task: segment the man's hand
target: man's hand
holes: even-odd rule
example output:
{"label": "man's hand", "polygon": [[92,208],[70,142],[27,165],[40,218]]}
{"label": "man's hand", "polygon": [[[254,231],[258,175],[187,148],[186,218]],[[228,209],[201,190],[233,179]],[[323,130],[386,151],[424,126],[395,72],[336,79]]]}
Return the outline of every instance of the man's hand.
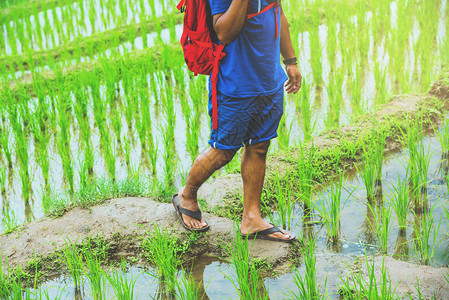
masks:
{"label": "man's hand", "polygon": [[302,76],[297,65],[286,65],[286,71],[289,78],[284,85],[285,89],[288,94],[292,93],[296,94],[299,90],[301,86],[302,78]]}

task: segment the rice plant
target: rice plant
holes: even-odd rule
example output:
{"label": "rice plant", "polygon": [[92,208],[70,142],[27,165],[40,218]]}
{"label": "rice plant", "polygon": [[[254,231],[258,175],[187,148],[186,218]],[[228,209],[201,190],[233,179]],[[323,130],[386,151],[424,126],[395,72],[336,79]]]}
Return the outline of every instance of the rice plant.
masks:
{"label": "rice plant", "polygon": [[[306,237],[303,240],[304,248],[303,255],[303,259],[304,275],[301,274],[300,270],[296,267],[295,273],[293,277],[293,281],[297,292],[296,292],[289,288],[289,294],[292,299],[310,299],[308,300],[322,299],[322,295],[320,294],[318,282],[316,263],[315,244],[315,239]],[[326,290],[327,278],[324,286],[324,290]]]}
{"label": "rice plant", "polygon": [[83,271],[89,284],[89,288],[92,296],[94,300],[101,300],[106,299],[105,291],[106,289],[106,282],[104,274],[101,268],[101,263],[99,259],[96,255],[92,253],[92,250],[89,245],[84,245],[83,250],[83,255],[85,262],[84,271]]}
{"label": "rice plant", "polygon": [[1,132],[0,136],[0,140],[1,148],[8,164],[8,168],[12,168],[12,154],[10,146],[11,145],[10,143],[11,131],[7,128],[4,127]]}
{"label": "rice plant", "polygon": [[83,271],[84,265],[76,243],[73,242],[68,239],[65,242],[65,247],[59,255],[61,260],[64,261],[67,266],[72,277],[73,282],[75,287],[75,289],[79,289],[82,282],[83,276]]}
{"label": "rice plant", "polygon": [[[310,46],[311,50],[311,56],[312,72],[315,86],[320,86],[322,82],[322,54],[320,42],[319,37],[319,30],[317,26],[313,26],[309,33]],[[312,10],[314,13],[313,17],[316,19],[320,17],[315,15],[318,14],[318,10]],[[316,24],[318,26],[318,20]]]}
{"label": "rice plant", "polygon": [[201,288],[200,284],[196,284],[194,279],[192,275],[187,273],[186,270],[182,269],[180,278],[178,278],[176,290],[176,299],[181,300],[186,300],[197,299],[201,300],[206,297],[205,290],[201,295]]}
{"label": "rice plant", "polygon": [[376,234],[377,240],[380,250],[382,254],[386,254],[388,246],[388,240],[392,227],[392,210],[391,206],[382,203],[382,205],[379,209],[376,205],[373,206],[368,203],[370,210],[372,210],[374,218],[371,225],[373,230]]}
{"label": "rice plant", "polygon": [[[279,173],[276,169],[273,176],[272,185],[271,189],[267,189],[266,199],[275,199],[274,205],[279,219],[278,221],[282,224],[283,227],[291,228],[291,224],[293,215],[294,204],[293,191],[293,181],[288,179],[284,181],[279,174]],[[290,170],[284,178],[291,178],[292,171]],[[271,219],[272,223],[277,223],[276,220],[272,220]],[[269,218],[273,218],[272,214],[269,214]]]}
{"label": "rice plant", "polygon": [[181,262],[182,249],[179,247],[178,240],[174,235],[174,234],[167,229],[162,229],[155,223],[153,231],[148,231],[142,243],[142,246],[151,264],[156,268],[159,280],[166,284],[170,293],[174,292],[176,287],[178,267],[180,266]]}
{"label": "rice plant", "polygon": [[19,222],[18,219],[17,219],[14,211],[10,209],[4,209],[2,213],[2,227],[5,234],[8,234],[12,232],[19,226]]}
{"label": "rice plant", "polygon": [[304,139],[307,141],[311,139],[314,133],[317,121],[313,122],[313,111],[311,106],[313,98],[310,94],[310,86],[307,81],[303,79],[301,86],[300,96],[294,98],[297,99],[296,108],[301,114],[302,126],[304,133]]}
{"label": "rice plant", "polygon": [[121,264],[121,270],[114,269],[110,272],[104,272],[104,275],[110,284],[114,291],[115,297],[119,300],[126,300],[135,298],[135,285],[137,280],[140,274],[134,277],[132,274],[130,279],[126,273],[126,261],[122,259]]}
{"label": "rice plant", "polygon": [[362,167],[359,167],[355,164],[356,169],[363,182],[365,186],[366,193],[368,202],[373,204],[376,187],[377,180],[376,173],[377,169],[376,162],[376,157],[370,146],[362,148],[363,152],[363,156],[362,157],[364,162]]}
{"label": "rice plant", "polygon": [[400,229],[405,229],[406,227],[407,218],[410,206],[409,192],[409,188],[407,180],[402,180],[398,173],[398,179],[397,184],[392,186],[393,193],[390,197],[390,204],[395,211],[398,223]]}
{"label": "rice plant", "polygon": [[340,221],[343,209],[345,205],[347,200],[353,192],[350,192],[346,198],[347,199],[342,199],[342,194],[344,178],[344,173],[338,173],[336,181],[330,182],[330,188],[327,193],[321,193],[317,202],[314,206],[319,213],[323,221],[327,231],[328,237],[330,241],[337,241],[340,231]]}
{"label": "rice plant", "polygon": [[234,275],[224,274],[227,279],[230,280],[238,293],[241,299],[269,299],[268,291],[265,288],[262,276],[261,276],[260,271],[254,262],[250,260],[250,255],[253,244],[249,245],[248,237],[241,237],[238,226],[234,224],[233,232],[231,233],[233,241],[231,243],[222,245],[223,251],[228,258],[224,259],[229,263]]}
{"label": "rice plant", "polygon": [[414,208],[417,212],[422,209],[422,205],[421,200],[425,199],[427,194],[427,185],[428,171],[432,154],[430,151],[430,143],[426,149],[422,140],[422,129],[419,128],[418,119],[413,121],[409,121],[407,127],[407,134],[402,133],[404,136],[409,153],[409,158],[407,163],[408,177],[412,187],[411,190],[414,200]]}
{"label": "rice plant", "polygon": [[375,270],[376,270],[374,258],[370,264],[367,254],[365,256],[365,262],[368,278],[364,278],[363,272],[357,271],[351,272],[351,275],[344,279],[340,277],[343,284],[340,288],[339,293],[345,299],[374,299],[393,300],[398,298],[395,294],[397,286],[393,287],[392,286],[389,273],[385,264],[385,257],[383,258],[381,267],[380,268],[380,278],[376,277]]}
{"label": "rice plant", "polygon": [[5,167],[0,166],[0,193],[5,196],[6,190],[7,172]]}
{"label": "rice plant", "polygon": [[437,239],[441,224],[442,217],[436,225],[434,218],[435,219],[433,212],[436,206],[437,205],[433,205],[429,210],[423,209],[421,214],[415,213],[415,220],[413,228],[413,234],[414,238],[413,240],[415,249],[419,257],[421,263],[427,265],[433,259],[435,252],[437,248]]}
{"label": "rice plant", "polygon": [[299,198],[303,201],[304,209],[306,213],[310,212],[312,207],[313,187],[314,182],[313,178],[314,174],[314,167],[313,160],[314,162],[315,148],[312,140],[310,147],[308,151],[306,151],[306,144],[300,144],[299,153],[296,164],[297,175],[298,193]]}
{"label": "rice plant", "polygon": [[[438,139],[442,148],[443,154],[449,154],[449,120],[447,119],[446,119],[443,125],[440,129],[434,129],[435,133],[436,131],[437,137]],[[449,41],[449,38],[447,38],[448,39]]]}

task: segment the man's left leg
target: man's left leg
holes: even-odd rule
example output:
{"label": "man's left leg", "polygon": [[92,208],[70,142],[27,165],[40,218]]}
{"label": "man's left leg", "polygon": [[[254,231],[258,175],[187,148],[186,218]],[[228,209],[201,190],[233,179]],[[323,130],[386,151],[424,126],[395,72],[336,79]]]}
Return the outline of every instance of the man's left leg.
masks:
{"label": "man's left leg", "polygon": [[[264,181],[266,166],[266,158],[270,143],[270,140],[251,145],[246,145],[242,156],[241,167],[241,172],[243,181],[244,195],[244,208],[241,226],[241,233],[246,234],[251,234],[271,227],[273,226],[262,218],[260,209],[261,195]],[[289,239],[291,236],[287,233],[284,234],[277,232],[269,235],[273,237],[283,239]]]}

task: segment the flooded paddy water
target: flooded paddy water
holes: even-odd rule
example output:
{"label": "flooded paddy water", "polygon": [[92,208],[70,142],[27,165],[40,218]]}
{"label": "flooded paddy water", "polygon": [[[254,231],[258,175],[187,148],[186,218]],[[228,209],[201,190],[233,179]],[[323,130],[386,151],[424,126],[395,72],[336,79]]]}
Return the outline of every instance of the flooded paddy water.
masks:
{"label": "flooded paddy water", "polygon": [[[2,216],[1,232],[14,231],[17,225],[35,220],[49,214],[59,214],[78,198],[156,195],[167,196],[182,184],[194,158],[206,148],[210,130],[207,112],[207,77],[193,77],[186,69],[177,42],[181,28],[174,8],[176,3],[161,1],[65,0],[56,5],[50,0],[37,7],[25,1],[0,12],[0,181]],[[282,1],[305,82],[299,94],[285,96],[283,119],[270,151],[272,155],[297,147],[322,133],[353,122],[389,101],[392,95],[426,93],[432,84],[449,65],[449,6],[446,0],[353,2],[333,1],[290,1]],[[400,229],[391,200],[399,182],[411,181],[407,167],[411,159],[407,145],[399,152],[387,155],[383,163],[380,185],[376,184],[376,199],[368,201],[362,169],[346,174],[341,193],[341,221],[335,235],[330,239],[324,211],[330,187],[325,185],[313,198],[314,207],[309,215],[305,215],[303,196],[292,195],[289,219],[291,230],[305,236],[313,237],[321,291],[337,299],[345,263],[352,264],[361,257],[383,253],[400,260],[439,268],[449,265],[448,224],[448,162],[445,148],[434,135],[419,136],[428,167],[424,194],[419,192],[424,210],[407,208],[406,225]],[[203,256],[193,265],[192,272],[195,281],[210,299],[237,298],[238,294],[233,281],[226,277],[235,275],[230,264],[213,257]],[[137,264],[125,273],[129,277],[142,273],[135,281],[137,299],[160,298],[161,285],[153,269]],[[296,298],[288,292],[295,284],[295,270],[284,271],[279,275],[264,276],[261,296],[273,299]],[[71,275],[63,275],[40,285],[54,298],[61,293],[63,299],[75,298],[75,289]],[[87,290],[76,290],[80,299],[94,298],[87,277],[82,277]],[[239,155],[216,176],[239,171]],[[267,218],[279,224],[287,220],[278,210],[266,211]],[[385,231],[384,212],[392,215]],[[325,291],[324,274],[331,274]],[[425,240],[430,249],[416,242]],[[415,224],[434,224],[428,228]],[[110,298],[114,294],[113,287],[109,287]],[[121,26],[122,35],[114,31]],[[109,195],[107,189],[118,189]],[[299,265],[300,272],[304,272],[304,265]],[[428,236],[419,236],[425,230]]]}

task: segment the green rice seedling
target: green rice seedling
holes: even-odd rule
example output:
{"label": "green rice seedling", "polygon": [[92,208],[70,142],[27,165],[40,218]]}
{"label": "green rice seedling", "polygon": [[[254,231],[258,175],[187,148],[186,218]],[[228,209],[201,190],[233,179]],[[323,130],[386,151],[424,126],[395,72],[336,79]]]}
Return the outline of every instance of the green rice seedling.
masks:
{"label": "green rice seedling", "polygon": [[[422,300],[426,299],[423,295],[421,291],[419,281],[418,276],[416,276],[417,285],[414,287],[418,294],[418,299],[421,300]],[[409,293],[409,299],[413,299],[411,295]],[[436,297],[432,298],[432,299],[436,299],[434,298]]]}
{"label": "green rice seedling", "polygon": [[322,53],[319,38],[319,28],[317,23],[316,26],[312,26],[311,31],[310,29],[309,34],[311,53],[311,57],[312,73],[315,85],[317,87],[321,85],[322,81]]}
{"label": "green rice seedling", "polygon": [[[420,175],[425,171],[420,169],[420,165],[425,168],[426,161],[424,158],[424,153],[422,150],[421,161],[421,165],[419,162],[419,158],[420,152],[418,144],[421,138],[421,134],[419,128],[417,120],[412,121],[408,120],[407,129],[406,133],[402,132],[405,141],[409,152],[409,158],[407,163],[408,177],[409,181],[411,185],[411,192],[413,196],[415,209],[419,209],[421,207],[420,203],[421,189],[421,179],[424,175]],[[427,169],[425,172],[427,177]]]}
{"label": "green rice seedling", "polygon": [[12,155],[10,147],[10,144],[11,132],[8,127],[4,126],[1,132],[0,137],[0,142],[2,150],[8,164],[8,168],[12,169]]}
{"label": "green rice seedling", "polygon": [[406,227],[407,218],[410,206],[409,191],[408,184],[406,180],[402,180],[398,173],[398,179],[397,184],[392,186],[393,193],[390,197],[390,204],[395,211],[398,223],[400,229],[405,229]]}
{"label": "green rice seedling", "polygon": [[376,103],[381,104],[387,103],[386,102],[386,97],[387,99],[386,91],[387,93],[386,80],[386,73],[385,69],[381,67],[380,63],[377,60],[375,63],[374,72],[374,76],[376,88]]}
{"label": "green rice seedling", "polygon": [[[443,205],[441,205],[444,211],[446,218],[446,219],[449,223],[449,208],[445,205],[442,203],[441,204]],[[441,203],[441,198],[440,201]]]}
{"label": "green rice seedling", "polygon": [[339,70],[329,78],[329,83],[326,90],[329,98],[329,105],[326,124],[327,128],[334,128],[339,126],[342,94],[343,77],[343,73]]}
{"label": "green rice seedling", "polygon": [[375,195],[376,185],[377,181],[376,174],[377,169],[376,162],[376,158],[375,154],[372,149],[370,144],[367,148],[363,147],[363,158],[364,162],[363,167],[358,167],[355,163],[355,167],[365,186],[367,197],[368,203],[373,203]]}
{"label": "green rice seedling", "polygon": [[375,206],[374,207],[368,203],[369,208],[373,211],[374,221],[371,225],[376,234],[377,240],[380,250],[382,254],[386,254],[388,246],[388,240],[392,227],[392,210],[391,206],[386,205],[383,203],[381,207]]}
{"label": "green rice seedling", "polygon": [[5,234],[8,234],[14,231],[19,225],[18,220],[13,210],[7,209],[6,210],[4,209],[2,213],[2,227]]}
{"label": "green rice seedling", "polygon": [[437,205],[433,205],[429,210],[426,209],[422,210],[422,214],[415,213],[415,221],[413,229],[414,243],[415,249],[419,257],[421,263],[427,265],[433,258],[437,247],[436,243],[442,219],[441,217],[438,223],[439,224],[435,224],[434,219],[435,218],[433,212],[436,206]]}
{"label": "green rice seedling", "polygon": [[336,58],[337,50],[336,52],[337,38],[337,25],[336,23],[333,15],[334,9],[332,6],[328,5],[325,9],[326,10],[327,26],[327,37],[326,46],[329,63],[331,72],[333,71],[335,67]]}
{"label": "green rice seedling", "polygon": [[[66,286],[65,286],[61,288],[58,288],[58,292],[60,292],[56,295],[50,295],[47,289],[45,290],[39,289],[38,292],[33,293],[34,298],[32,299],[47,300],[59,300],[63,299],[64,293],[66,292],[65,290]],[[77,293],[76,291],[75,294]]]}
{"label": "green rice seedling", "polygon": [[343,200],[341,197],[343,186],[344,173],[338,173],[336,181],[332,181],[330,185],[330,189],[328,194],[321,193],[317,202],[314,206],[319,213],[323,220],[327,231],[328,237],[330,241],[334,241],[338,240],[338,236],[340,231],[340,220],[342,212],[347,200],[352,193],[353,192],[349,193],[347,198]]}
{"label": "green rice seedling", "polygon": [[101,300],[106,299],[105,294],[105,288],[106,290],[105,282],[106,284],[104,274],[101,268],[101,264],[99,259],[96,255],[92,254],[92,250],[89,245],[83,245],[83,255],[85,262],[83,273],[84,273],[89,284],[89,288],[91,293],[92,298],[95,300]]}
{"label": "green rice seedling", "polygon": [[119,270],[114,269],[110,275],[109,272],[105,272],[104,275],[112,287],[114,291],[115,295],[118,300],[126,300],[135,298],[135,285],[138,278],[140,274],[135,277],[132,274],[130,280],[126,273],[126,261],[122,258],[121,265],[121,269]]}
{"label": "green rice seedling", "polygon": [[300,104],[296,103],[297,110],[299,110],[302,117],[302,124],[304,135],[305,140],[310,140],[312,137],[315,130],[316,121],[312,123],[313,114],[311,107],[312,102],[312,98],[310,94],[310,87],[308,83],[303,79],[303,80],[299,97],[294,98],[299,100]]}
{"label": "green rice seedling", "polygon": [[419,178],[419,188],[421,195],[421,197],[426,197],[427,193],[428,173],[430,162],[433,154],[434,153],[430,151],[430,142],[426,150],[423,142],[421,141],[420,145],[419,143],[416,159],[417,167]]}
{"label": "green rice seedling", "polygon": [[385,148],[386,140],[386,133],[383,131],[376,131],[375,127],[373,125],[372,129],[373,143],[372,148],[373,146],[374,151],[376,170],[375,174],[377,183],[378,185],[381,183],[382,179],[382,169],[384,157]]}
{"label": "green rice seedling", "polygon": [[[317,299],[321,299],[321,295],[319,289],[317,274],[316,262],[315,245],[315,240],[312,238],[307,238],[307,237],[303,239],[304,247],[303,255],[304,277],[300,272],[298,268],[295,271],[293,278],[294,285],[298,292],[297,293],[289,288],[289,294],[292,299],[308,299],[312,300]],[[326,291],[327,278],[324,288]]]}
{"label": "green rice seedling", "polygon": [[58,143],[59,153],[61,157],[62,165],[63,170],[65,178],[68,182],[70,191],[74,191],[74,173],[72,161],[69,148],[65,148],[67,147],[66,142],[64,142],[62,138],[58,138]]}
{"label": "green rice seedling", "polygon": [[314,179],[313,181],[314,169],[314,165],[313,163],[315,151],[313,140],[312,141],[308,152],[306,152],[305,144],[300,144],[300,148],[299,155],[297,159],[297,174],[298,178],[297,182],[298,186],[298,196],[303,202],[305,212],[309,213],[313,205],[312,203],[313,189]]}
{"label": "green rice seedling", "polygon": [[250,246],[247,236],[243,238],[240,235],[240,230],[238,225],[234,224],[234,228],[231,234],[233,239],[231,243],[222,245],[225,255],[229,258],[225,260],[229,263],[234,275],[230,275],[224,274],[226,278],[232,282],[241,299],[269,299],[268,294],[263,285],[263,281],[259,270],[253,261],[250,261],[250,253],[254,243]]}
{"label": "green rice seedling", "polygon": [[116,147],[109,139],[109,133],[106,133],[108,134],[104,135],[108,137],[102,140],[104,140],[103,144],[104,152],[104,157],[109,175],[110,179],[115,179],[116,177],[116,153],[115,149]]}
{"label": "green rice seedling", "polygon": [[[282,180],[277,170],[275,170],[274,173],[272,185],[272,189],[268,189],[266,196],[269,199],[275,199],[274,205],[278,215],[279,221],[283,227],[291,228],[291,224],[293,215],[294,204],[293,195],[293,181],[288,179],[286,181]],[[292,170],[287,170],[285,178],[291,178]],[[272,221],[274,223],[278,223],[273,220]]]}
{"label": "green rice seedling", "polygon": [[81,189],[86,187],[91,183],[91,179],[89,175],[88,164],[85,159],[79,159],[79,168],[78,172],[79,178],[79,185]]}
{"label": "green rice seedling", "polygon": [[0,167],[0,193],[3,195],[7,194],[6,193],[6,183],[7,175],[6,168],[1,166]]}
{"label": "green rice seedling", "polygon": [[351,79],[351,104],[352,110],[355,114],[356,116],[362,113],[362,81],[361,77],[362,69],[360,65],[356,63],[355,70],[354,74]]}
{"label": "green rice seedling", "polygon": [[177,281],[176,294],[176,299],[180,300],[184,300],[197,299],[201,300],[205,298],[205,290],[201,295],[201,283],[196,284],[192,274],[188,274],[184,269],[182,269],[180,279],[179,277]]}
{"label": "green rice seedling", "polygon": [[434,132],[436,132],[437,136],[438,139],[442,148],[443,154],[449,154],[449,123],[448,119],[446,119],[443,125],[439,130],[434,128]]}
{"label": "green rice seedling", "polygon": [[[8,259],[6,256],[4,260],[3,259],[3,250],[0,254],[0,297],[4,299],[8,299],[6,298],[10,295],[12,276],[10,270]],[[5,261],[6,265],[4,269],[2,265]]]}
{"label": "green rice seedling", "polygon": [[380,268],[380,278],[377,278],[375,272],[375,262],[374,260],[370,263],[366,254],[365,259],[368,276],[366,280],[362,272],[351,272],[351,275],[346,278],[346,280],[340,277],[343,283],[340,287],[339,294],[345,298],[343,299],[381,299],[390,300],[397,299],[395,293],[397,285],[393,288],[391,282],[389,273],[385,264],[385,257],[383,258],[381,267]]}
{"label": "green rice seedling", "polygon": [[[284,149],[288,148],[290,140],[290,136],[292,128],[293,123],[290,124],[290,127],[287,126],[286,121],[287,118],[286,115],[283,115],[279,123],[279,126],[277,131],[278,135],[277,140],[278,138],[279,149]],[[284,97],[284,102],[287,100]],[[285,107],[285,103],[284,103],[284,107]]]}
{"label": "green rice seedling", "polygon": [[31,125],[33,133],[35,140],[35,151],[36,159],[38,163],[41,168],[45,183],[46,186],[48,186],[49,172],[50,167],[49,160],[48,147],[50,136],[49,130],[46,129],[42,130],[42,128],[39,124],[39,120],[36,118]]}
{"label": "green rice seedling", "polygon": [[83,279],[83,273],[84,265],[82,260],[82,256],[79,254],[79,250],[75,242],[70,241],[68,238],[65,242],[65,247],[59,255],[61,260],[65,263],[72,277],[73,282],[75,287],[75,289],[79,289]]}
{"label": "green rice seedling", "polygon": [[170,292],[174,292],[176,287],[177,277],[177,269],[181,262],[182,249],[181,248],[176,237],[167,229],[162,229],[155,223],[153,231],[148,231],[142,242],[142,246],[150,262],[157,270],[158,278],[166,284]]}

